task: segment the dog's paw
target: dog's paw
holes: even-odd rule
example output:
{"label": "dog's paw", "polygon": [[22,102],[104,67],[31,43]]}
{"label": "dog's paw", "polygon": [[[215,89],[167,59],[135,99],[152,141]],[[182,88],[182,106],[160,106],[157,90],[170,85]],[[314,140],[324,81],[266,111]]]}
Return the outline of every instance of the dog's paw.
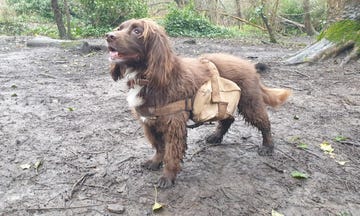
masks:
{"label": "dog's paw", "polygon": [[273,146],[263,146],[265,145],[261,146],[258,149],[258,154],[261,156],[271,156],[273,154],[274,148]]}
{"label": "dog's paw", "polygon": [[153,160],[149,160],[141,164],[142,167],[146,169],[155,171],[159,170],[162,165],[162,162],[154,162]]}
{"label": "dog's paw", "polygon": [[160,188],[164,188],[162,189],[168,188],[174,185],[175,181],[176,180],[163,176],[158,180],[157,186]]}
{"label": "dog's paw", "polygon": [[222,141],[223,137],[222,136],[218,137],[220,136],[216,136],[218,135],[214,133],[215,134],[212,134],[207,137],[206,138],[206,143],[213,144],[220,144]]}

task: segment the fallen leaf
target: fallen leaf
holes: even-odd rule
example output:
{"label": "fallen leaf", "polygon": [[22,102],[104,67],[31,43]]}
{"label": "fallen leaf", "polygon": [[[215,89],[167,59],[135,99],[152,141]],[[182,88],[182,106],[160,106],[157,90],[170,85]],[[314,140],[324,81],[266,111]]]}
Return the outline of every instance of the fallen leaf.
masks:
{"label": "fallen leaf", "polygon": [[320,147],[322,151],[323,149],[324,153],[329,154],[333,153],[334,149],[332,148],[331,144],[330,144],[326,141],[324,141],[324,142],[320,144]]}
{"label": "fallen leaf", "polygon": [[291,171],[291,175],[293,178],[302,179],[307,179],[309,176],[305,173],[304,173],[297,171],[293,171],[292,173]]}
{"label": "fallen leaf", "polygon": [[289,141],[293,143],[299,141],[300,139],[300,137],[298,136],[295,136],[291,137]]}
{"label": "fallen leaf", "polygon": [[22,164],[21,163],[20,168],[24,170],[27,169],[31,168],[31,164]]}
{"label": "fallen leaf", "polygon": [[38,169],[42,164],[42,160],[39,160],[35,162],[34,167],[36,169]]}
{"label": "fallen leaf", "polygon": [[72,112],[73,110],[74,112],[74,108],[70,107],[68,107],[68,110]]}
{"label": "fallen leaf", "polygon": [[272,209],[271,216],[284,216],[284,215]]}
{"label": "fallen leaf", "polygon": [[333,139],[337,142],[346,141],[347,139],[347,137],[340,135],[337,136]]}
{"label": "fallen leaf", "polygon": [[156,211],[162,209],[163,207],[160,203],[156,202],[155,202],[152,208],[153,211]]}
{"label": "fallen leaf", "polygon": [[350,161],[341,161],[335,160],[338,164],[343,166],[348,162]]}
{"label": "fallen leaf", "polygon": [[297,146],[297,148],[304,149],[308,149],[308,145],[304,143],[300,142]]}

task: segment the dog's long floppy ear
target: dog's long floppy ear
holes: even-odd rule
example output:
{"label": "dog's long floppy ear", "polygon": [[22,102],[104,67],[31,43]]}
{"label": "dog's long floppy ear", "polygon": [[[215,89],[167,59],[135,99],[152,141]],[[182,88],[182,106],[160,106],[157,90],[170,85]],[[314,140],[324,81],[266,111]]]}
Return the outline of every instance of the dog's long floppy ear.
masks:
{"label": "dog's long floppy ear", "polygon": [[168,37],[164,29],[153,21],[146,19],[142,19],[143,25],[144,27],[143,38],[145,46],[145,53],[147,60],[147,70],[145,73],[146,76],[153,85],[160,87],[168,84],[169,80],[168,78],[173,68],[174,64],[174,59],[172,51]]}
{"label": "dog's long floppy ear", "polygon": [[113,80],[116,81],[119,79],[122,79],[124,76],[125,70],[124,66],[118,63],[111,63],[110,68],[110,73]]}

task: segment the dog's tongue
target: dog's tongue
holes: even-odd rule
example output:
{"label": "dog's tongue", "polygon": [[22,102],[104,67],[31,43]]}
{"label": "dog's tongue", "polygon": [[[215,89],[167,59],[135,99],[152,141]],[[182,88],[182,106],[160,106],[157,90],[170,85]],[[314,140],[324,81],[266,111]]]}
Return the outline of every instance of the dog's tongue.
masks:
{"label": "dog's tongue", "polygon": [[117,58],[119,53],[116,51],[110,51],[110,57],[113,58]]}

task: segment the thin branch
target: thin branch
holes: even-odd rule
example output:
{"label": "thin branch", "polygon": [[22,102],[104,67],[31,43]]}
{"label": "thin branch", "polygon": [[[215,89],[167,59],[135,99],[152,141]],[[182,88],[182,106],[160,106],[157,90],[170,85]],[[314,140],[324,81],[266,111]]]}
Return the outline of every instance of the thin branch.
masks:
{"label": "thin branch", "polygon": [[[217,12],[221,15],[227,16],[235,19],[242,22],[257,28],[261,29],[263,31],[267,31],[264,27],[260,26],[250,22],[250,21],[244,19],[233,15],[222,12]],[[211,12],[211,13],[216,11],[210,10],[206,10],[196,9],[199,11]]]}
{"label": "thin branch", "polygon": [[276,149],[287,157],[295,161],[296,162],[298,162],[297,159],[296,159],[290,155],[281,150],[277,148]]}
{"label": "thin branch", "polygon": [[301,149],[303,150],[310,154],[311,154],[321,159],[322,157],[311,151],[307,149]]}
{"label": "thin branch", "polygon": [[39,208],[34,208],[18,209],[20,210],[24,210],[32,212],[37,211],[55,211],[64,210],[73,209],[88,208],[86,209],[93,207],[101,206],[104,204],[96,204],[94,205],[77,206],[69,207],[55,207]]}
{"label": "thin branch", "polygon": [[80,178],[76,181],[72,187],[69,197],[65,200],[68,201],[72,199],[74,194],[76,191],[76,187],[80,185],[84,185],[83,184],[86,180],[88,178],[94,175],[96,173],[87,173],[85,174]]}
{"label": "thin branch", "polygon": [[360,144],[358,143],[353,142],[349,141],[340,141],[339,143],[343,144],[350,145],[358,147],[360,147]]}
{"label": "thin branch", "polygon": [[272,169],[280,173],[285,173],[285,170],[280,169],[266,162],[263,162],[263,163]]}

